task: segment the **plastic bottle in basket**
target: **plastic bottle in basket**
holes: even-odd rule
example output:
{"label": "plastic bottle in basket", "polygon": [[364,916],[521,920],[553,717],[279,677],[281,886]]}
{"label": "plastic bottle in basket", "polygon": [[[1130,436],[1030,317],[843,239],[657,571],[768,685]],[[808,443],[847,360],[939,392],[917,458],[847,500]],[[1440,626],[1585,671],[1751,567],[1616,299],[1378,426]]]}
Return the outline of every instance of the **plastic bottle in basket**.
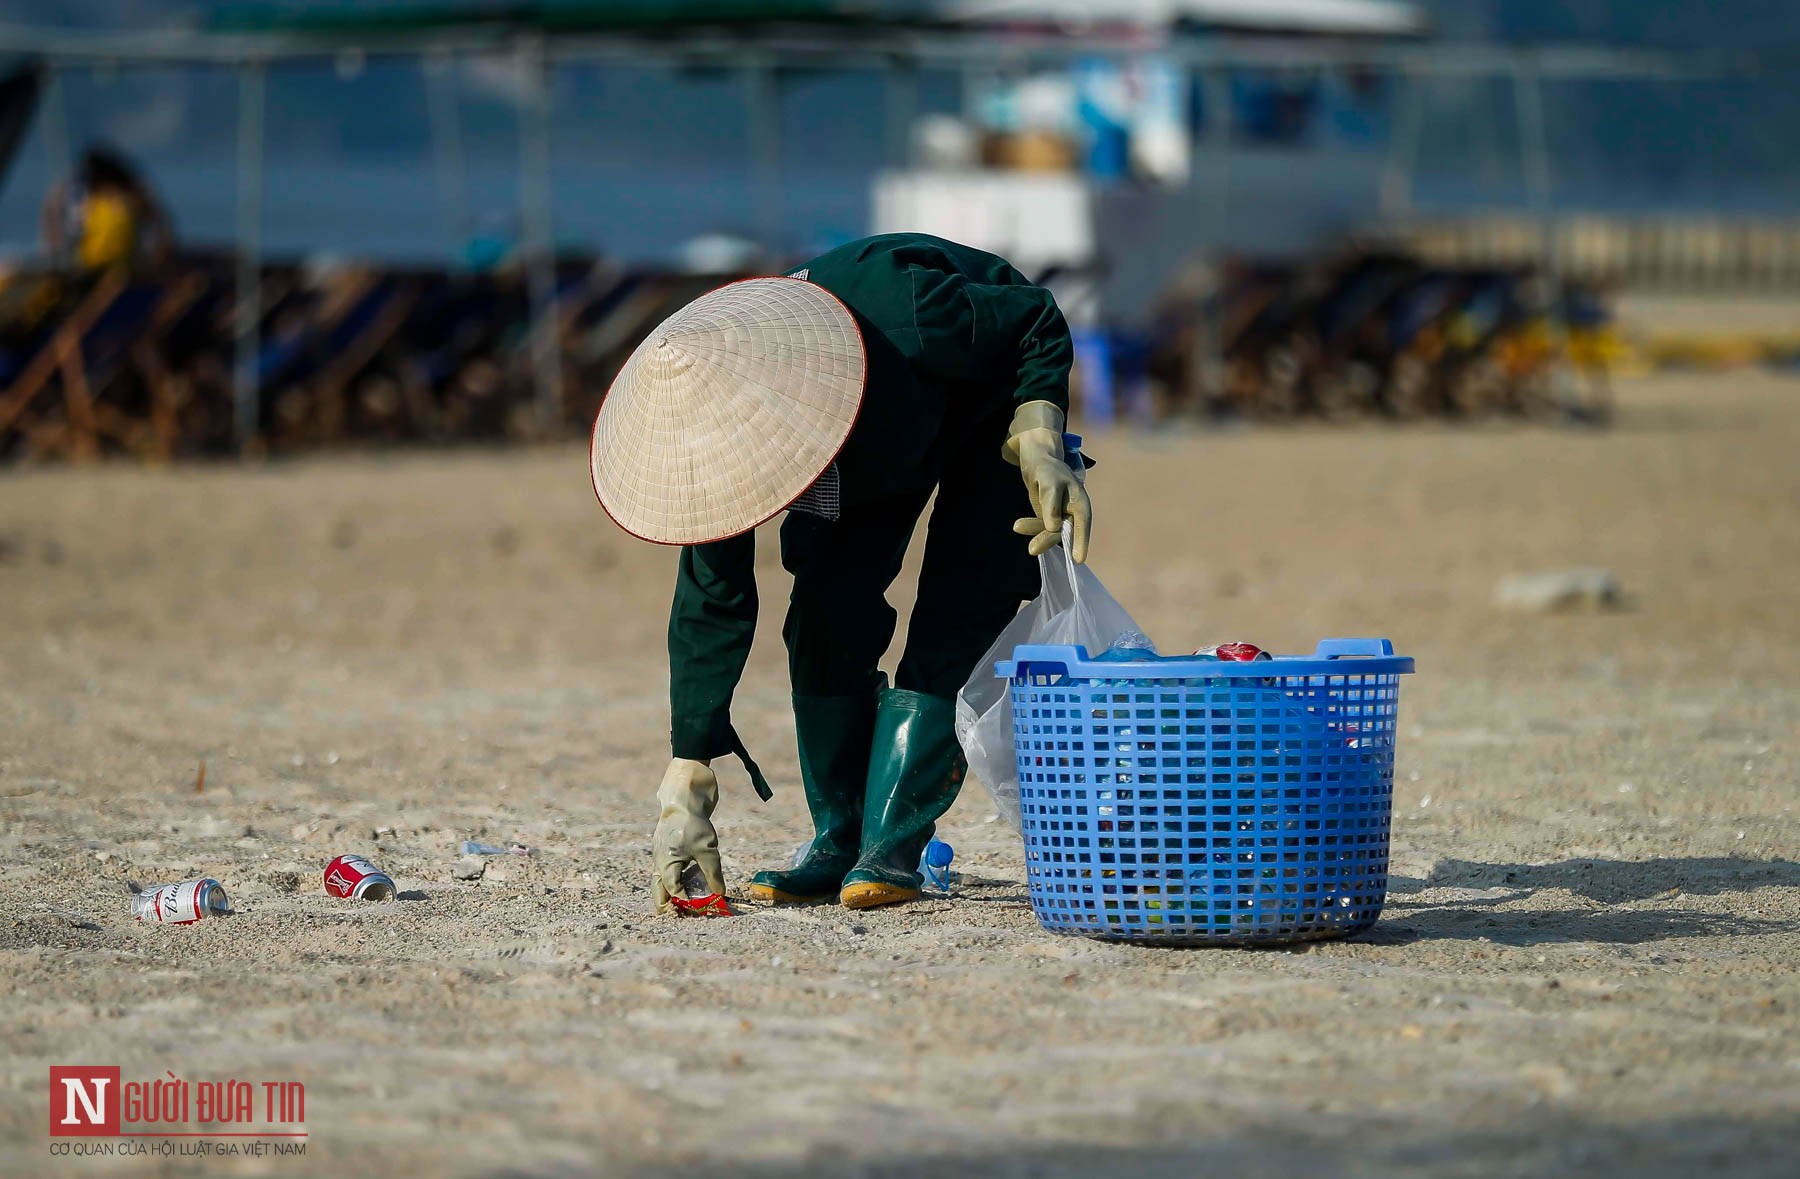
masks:
{"label": "plastic bottle in basket", "polygon": [[206,877],[181,882],[154,886],[142,890],[132,897],[132,914],[137,920],[168,924],[191,924],[204,919],[229,915],[232,910],[222,886],[216,879]]}
{"label": "plastic bottle in basket", "polygon": [[1142,631],[1130,630],[1117,635],[1103,652],[1094,658],[1100,661],[1115,662],[1129,662],[1157,659],[1158,655],[1154,643]]}

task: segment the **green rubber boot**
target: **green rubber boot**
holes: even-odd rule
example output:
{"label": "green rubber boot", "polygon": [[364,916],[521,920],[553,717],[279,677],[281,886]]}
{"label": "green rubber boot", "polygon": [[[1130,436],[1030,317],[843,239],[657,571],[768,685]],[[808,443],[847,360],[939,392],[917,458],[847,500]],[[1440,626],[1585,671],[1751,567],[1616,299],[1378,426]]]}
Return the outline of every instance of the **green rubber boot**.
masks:
{"label": "green rubber boot", "polygon": [[904,690],[886,690],[879,696],[862,818],[861,850],[853,869],[844,877],[839,899],[844,906],[859,909],[916,899],[924,881],[916,869],[922,852],[934,833],[936,820],[956,801],[967,766],[954,732],[955,701]]}
{"label": "green rubber boot", "polygon": [[801,863],[792,869],[758,872],[747,890],[752,898],[780,904],[812,903],[835,898],[858,855],[863,809],[863,785],[869,760],[875,717],[872,695],[793,698],[802,782],[814,829],[813,843]]}

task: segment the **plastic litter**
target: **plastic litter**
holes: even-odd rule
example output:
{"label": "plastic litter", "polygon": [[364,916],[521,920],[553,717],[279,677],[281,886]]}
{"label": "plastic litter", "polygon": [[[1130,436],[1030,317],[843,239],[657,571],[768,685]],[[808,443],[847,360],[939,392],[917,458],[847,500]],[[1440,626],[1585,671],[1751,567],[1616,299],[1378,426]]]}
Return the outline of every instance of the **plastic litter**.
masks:
{"label": "plastic litter", "polygon": [[951,883],[950,866],[954,858],[953,847],[945,841],[933,839],[927,845],[922,854],[919,870],[924,878],[926,889],[946,894],[950,893]]}
{"label": "plastic litter", "polygon": [[1109,593],[1089,567],[1075,565],[1069,554],[1073,528],[1065,522],[1063,543],[1039,556],[1042,585],[1040,595],[1020,611],[979,661],[957,698],[955,730],[971,771],[987,787],[997,809],[1016,830],[1020,827],[1019,787],[1008,684],[992,675],[995,662],[1011,658],[1015,647],[1028,644],[1080,646],[1101,652],[1120,636],[1144,634],[1128,613]]}
{"label": "plastic litter", "polygon": [[1610,570],[1588,567],[1535,572],[1508,577],[1495,586],[1493,602],[1500,607],[1527,612],[1549,613],[1558,611],[1583,609],[1601,611],[1619,609],[1624,603],[1619,579]]}
{"label": "plastic litter", "polygon": [[509,846],[504,846],[472,840],[466,840],[460,845],[459,854],[469,856],[530,855],[536,850],[525,845],[516,843]]}

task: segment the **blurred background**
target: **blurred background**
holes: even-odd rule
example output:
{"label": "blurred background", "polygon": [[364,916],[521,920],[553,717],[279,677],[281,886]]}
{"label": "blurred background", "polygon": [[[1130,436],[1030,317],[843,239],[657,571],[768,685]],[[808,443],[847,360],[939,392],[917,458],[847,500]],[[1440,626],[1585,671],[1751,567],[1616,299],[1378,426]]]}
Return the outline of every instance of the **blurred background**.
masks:
{"label": "blurred background", "polygon": [[[1780,1176],[1800,1151],[1800,462],[1799,2],[1783,0],[1043,0],[196,4],[125,0],[0,0],[0,994],[0,1175],[41,1171],[46,1066],[101,1059],[139,1076],[305,1078],[319,1149],[376,1174],[951,1174]],[[1386,636],[1419,667],[1401,690],[1387,914],[1370,937],[1296,953],[1208,955],[1052,940],[1026,910],[1024,849],[983,790],[966,787],[939,829],[964,877],[955,900],[857,920],[754,907],[732,923],[654,920],[649,839],[668,751],[667,615],[677,553],[628,538],[594,504],[583,444],[612,373],[663,315],[726,278],[792,268],[837,241],[904,227],[993,248],[1054,289],[1076,332],[1075,419],[1095,459],[1093,570],[1163,652],[1237,640],[1291,653],[1329,636]],[[788,588],[773,520],[756,548],[764,623],[732,701],[733,723],[778,788],[766,807],[727,766],[717,815],[728,881],[785,861],[808,834],[778,611]],[[220,879],[241,914],[180,931],[131,923],[128,882]],[[324,859],[350,850],[396,874],[404,902],[350,911],[317,888]],[[455,879],[456,848],[468,838],[540,849]],[[913,608],[923,528],[888,596],[899,618]]]}
{"label": "blurred background", "polygon": [[1794,4],[1731,0],[1012,0],[585,3],[166,3],[153,0],[23,0],[0,8],[0,459],[287,452],[334,444],[542,438],[584,431],[613,372],[655,321],[721,279],[782,269],[867,232],[921,229],[997,251],[1055,290],[1078,336],[1078,410],[1090,426],[1294,418],[1533,418],[1592,426],[1609,421],[1613,376],[1664,366],[1789,366],[1800,353],[1800,166]]}

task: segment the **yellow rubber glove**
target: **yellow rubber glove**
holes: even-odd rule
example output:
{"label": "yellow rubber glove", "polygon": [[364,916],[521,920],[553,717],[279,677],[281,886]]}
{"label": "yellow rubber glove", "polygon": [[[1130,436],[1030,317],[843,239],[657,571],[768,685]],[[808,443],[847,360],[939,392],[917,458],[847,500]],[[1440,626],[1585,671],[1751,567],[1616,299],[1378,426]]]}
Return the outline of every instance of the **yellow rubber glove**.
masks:
{"label": "yellow rubber glove", "polygon": [[1063,412],[1051,402],[1038,401],[1021,404],[1014,416],[1002,454],[1008,462],[1020,467],[1034,515],[1015,522],[1014,532],[1031,538],[1028,550],[1036,557],[1061,542],[1065,515],[1072,525],[1071,558],[1080,565],[1086,561],[1091,522],[1091,504],[1084,487],[1065,460],[1062,439],[1064,420]]}
{"label": "yellow rubber glove", "polygon": [[661,814],[652,840],[655,869],[654,887],[658,912],[668,909],[670,896],[688,896],[681,876],[690,863],[698,865],[712,893],[722,895],[725,891],[718,849],[718,837],[710,817],[718,804],[719,790],[716,777],[706,762],[677,758],[672,760],[657,791]]}

